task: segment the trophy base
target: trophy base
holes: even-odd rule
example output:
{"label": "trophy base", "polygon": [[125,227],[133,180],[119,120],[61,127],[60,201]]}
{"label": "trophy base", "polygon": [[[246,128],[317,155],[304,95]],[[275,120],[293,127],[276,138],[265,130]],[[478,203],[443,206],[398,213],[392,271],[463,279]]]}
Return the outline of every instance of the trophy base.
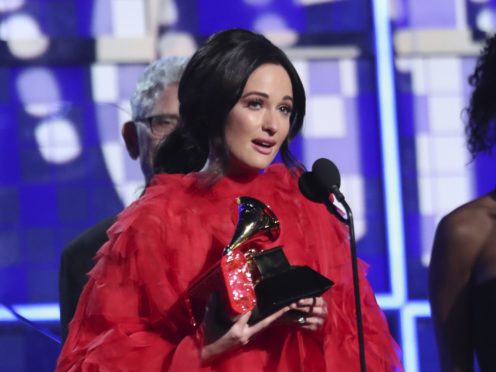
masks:
{"label": "trophy base", "polygon": [[255,287],[255,291],[257,299],[257,303],[248,322],[250,325],[254,324],[282,308],[303,298],[315,297],[319,297],[333,285],[332,281],[307,266],[290,266],[287,269],[274,275],[262,279]]}

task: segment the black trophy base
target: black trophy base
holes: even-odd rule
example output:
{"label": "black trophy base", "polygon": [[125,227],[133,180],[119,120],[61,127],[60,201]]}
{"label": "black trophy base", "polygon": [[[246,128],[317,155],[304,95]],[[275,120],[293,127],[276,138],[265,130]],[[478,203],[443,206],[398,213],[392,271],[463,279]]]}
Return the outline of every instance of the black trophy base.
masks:
{"label": "black trophy base", "polygon": [[256,307],[252,310],[252,314],[248,322],[250,325],[256,323],[280,309],[303,298],[315,297],[319,297],[333,285],[332,281],[307,266],[291,266],[285,270],[262,279],[255,287],[257,302]]}

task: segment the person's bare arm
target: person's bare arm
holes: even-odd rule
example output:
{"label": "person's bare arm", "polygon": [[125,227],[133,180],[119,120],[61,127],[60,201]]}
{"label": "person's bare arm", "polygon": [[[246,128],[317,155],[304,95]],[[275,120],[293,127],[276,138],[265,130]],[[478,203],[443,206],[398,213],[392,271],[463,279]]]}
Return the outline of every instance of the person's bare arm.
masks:
{"label": "person's bare arm", "polygon": [[442,372],[453,371],[473,371],[473,340],[470,330],[470,283],[474,266],[481,249],[480,234],[475,220],[476,214],[470,209],[461,208],[442,219],[437,228],[429,271],[429,296],[440,358]]}
{"label": "person's bare arm", "polygon": [[[248,322],[251,315],[251,311],[241,315],[229,329],[226,333],[216,340],[206,345],[204,345],[201,351],[201,358],[203,363],[208,363],[219,356],[233,349],[246,345],[251,340],[249,339],[268,327],[290,309],[289,307],[285,307],[265,318],[255,324],[250,326]],[[206,327],[209,326],[207,321]]]}

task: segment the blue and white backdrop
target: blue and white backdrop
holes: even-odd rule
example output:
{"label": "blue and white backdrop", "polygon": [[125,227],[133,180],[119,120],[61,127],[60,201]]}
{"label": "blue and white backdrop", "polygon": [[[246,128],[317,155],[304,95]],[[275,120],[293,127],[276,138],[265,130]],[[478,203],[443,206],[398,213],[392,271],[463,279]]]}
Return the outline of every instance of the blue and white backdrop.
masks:
{"label": "blue and white backdrop", "polygon": [[[163,55],[190,55],[209,34],[225,28],[242,27],[264,33],[288,53],[300,73],[308,94],[308,112],[303,133],[293,144],[293,149],[308,167],[319,157],[331,158],[339,167],[342,175],[342,189],[354,211],[359,255],[370,264],[369,276],[394,335],[402,347],[405,370],[410,372],[438,370],[438,365],[426,289],[426,276],[434,230],[439,219],[453,208],[495,187],[494,159],[484,158],[471,163],[465,147],[462,112],[471,93],[467,81],[484,37],[496,27],[496,6],[490,0],[222,0],[0,0],[0,351],[0,371],[52,371],[60,347],[50,336],[58,336],[57,274],[61,250],[74,236],[98,221],[117,212],[137,197],[143,184],[138,165],[128,158],[120,137],[120,125],[130,117],[128,100],[138,77],[149,62]],[[38,330],[14,317],[12,310],[31,321]]]}

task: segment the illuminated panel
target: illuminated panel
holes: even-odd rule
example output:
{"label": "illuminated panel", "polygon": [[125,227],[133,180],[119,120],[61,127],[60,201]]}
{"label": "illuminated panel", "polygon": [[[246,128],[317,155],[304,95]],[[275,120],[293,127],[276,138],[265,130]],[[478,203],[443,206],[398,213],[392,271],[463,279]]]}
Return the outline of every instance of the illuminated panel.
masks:
{"label": "illuminated panel", "polygon": [[22,316],[32,321],[59,321],[60,317],[59,309],[57,303],[52,303],[50,304],[22,305],[13,305],[12,308],[18,313]]}
{"label": "illuminated panel", "polygon": [[369,278],[378,293],[391,293],[391,286],[388,271],[380,268],[389,267],[384,218],[384,209],[382,197],[382,175],[380,139],[380,130],[377,112],[374,65],[370,58],[329,58],[325,55],[318,57],[314,56],[294,62],[301,77],[307,93],[307,113],[303,129],[302,158],[308,169],[317,158],[325,157],[333,160],[340,170],[342,183],[341,188],[353,210],[358,251],[361,258],[370,264],[373,269],[368,272]]}
{"label": "illuminated panel", "polygon": [[405,371],[412,372],[419,372],[418,344],[417,339],[416,319],[420,317],[430,317],[430,307],[427,301],[411,301],[402,307],[400,314],[401,324],[401,334],[402,332],[401,342],[403,354],[403,360]]}
{"label": "illuminated panel", "polygon": [[395,109],[396,105],[394,93],[395,89],[392,51],[387,2],[386,0],[374,0],[373,7],[374,25],[375,29],[377,78],[377,85],[379,100],[379,105],[384,183],[384,193],[386,212],[386,220],[388,235],[388,251],[391,265],[389,274],[393,294],[377,296],[379,304],[386,309],[390,309],[401,306],[406,298],[405,292],[406,286],[406,273],[404,261],[403,218],[399,157],[398,150],[396,114]]}
{"label": "illuminated panel", "polygon": [[401,343],[403,351],[405,370],[410,372],[439,370],[435,341],[427,298],[427,271],[435,229],[442,216],[475,196],[474,185],[480,186],[480,177],[469,162],[463,130],[463,108],[467,105],[470,91],[466,80],[474,68],[474,57],[480,50],[474,30],[467,28],[467,8],[476,2],[459,0],[452,2],[433,3],[425,0],[408,0],[395,10],[396,29],[394,41],[397,54],[396,65],[397,93],[400,149],[405,223],[405,243],[404,252],[408,282],[404,283],[408,298],[400,310]]}
{"label": "illuminated panel", "polygon": [[[387,276],[391,291],[379,289],[377,298],[383,309],[398,310],[401,334],[397,339],[401,342],[406,372],[422,371],[422,346],[419,339],[418,320],[431,316],[424,292],[409,292],[411,285],[422,287],[434,225],[443,213],[463,199],[471,196],[471,170],[459,171],[464,164],[461,155],[450,164],[446,152],[462,143],[460,131],[446,135],[447,125],[459,119],[447,108],[460,107],[467,98],[466,87],[460,88],[459,79],[439,81],[440,74],[465,77],[472,67],[456,58],[407,58],[403,56],[397,59],[399,74],[412,79],[416,91],[412,93],[416,125],[411,132],[415,174],[412,181],[418,200],[400,188],[400,171],[409,170],[400,159],[397,131],[404,122],[396,123],[394,82],[387,0],[376,0],[373,4],[377,59],[377,84],[381,131],[380,148],[382,152],[383,190],[387,231],[387,263],[373,266],[370,277],[383,270]],[[72,97],[66,81],[76,88],[92,86],[91,98],[97,103],[89,112],[74,105],[67,119],[59,108],[50,104],[23,106],[19,115],[14,108],[1,117],[20,117],[19,125],[24,130],[43,124],[33,136],[40,146],[28,149],[32,154],[42,150],[44,164],[30,163],[12,169],[31,169],[29,181],[37,181],[36,176],[62,177],[79,168],[72,166],[58,172],[63,163],[84,157],[95,160],[87,145],[97,147],[103,152],[104,175],[112,180],[107,196],[116,188],[125,205],[135,197],[138,178],[136,163],[131,165],[119,140],[117,124],[127,117],[125,102],[129,95],[130,86],[144,65],[136,65],[132,73],[118,62],[144,63],[152,59],[156,49],[155,30],[159,24],[176,33],[175,37],[187,35],[192,45],[205,24],[217,25],[206,10],[197,26],[187,10],[208,2],[188,0],[170,3],[174,10],[172,19],[161,7],[162,1],[151,2],[146,12],[140,3],[114,1],[94,2],[91,33],[96,34],[96,62],[87,72],[88,80],[74,80],[75,75],[51,73],[63,92],[62,97],[51,101],[84,102],[89,97]],[[360,12],[359,17],[342,17],[332,6],[339,3],[339,8],[359,9],[365,1],[294,1],[287,12],[277,9],[271,1],[245,1],[250,16],[246,23],[260,30],[270,30],[270,20],[296,31],[299,38],[292,51],[305,60],[298,62],[300,72],[314,74],[322,67],[322,83],[328,84],[327,91],[316,92],[319,88],[309,80],[309,121],[302,147],[307,166],[316,157],[314,143],[345,144],[354,149],[353,159],[344,167],[343,188],[355,211],[358,237],[370,236],[371,227],[367,215],[366,179],[359,158],[366,148],[352,136],[364,128],[354,115],[376,116],[358,104],[363,75],[359,76],[361,55],[359,42],[319,50],[328,60],[312,61],[297,45],[312,45],[312,33],[326,31],[339,32],[340,23],[329,19],[353,19],[355,23],[342,26],[347,31],[367,32],[368,10]],[[465,0],[434,3],[430,0],[408,0],[398,3],[393,11],[400,27],[395,32],[395,50],[403,54],[442,52],[476,54],[480,48],[472,42],[470,30],[460,29],[465,23]],[[26,305],[20,303],[53,301],[55,297],[47,292],[47,282],[55,283],[58,252],[52,247],[61,245],[60,231],[29,229],[31,242],[46,242],[43,248],[49,255],[41,258],[55,262],[50,270],[43,271],[45,263],[38,268],[33,262],[41,256],[34,248],[24,249],[28,256],[18,258],[14,249],[3,255],[10,260],[20,259],[28,274],[18,271],[27,282],[20,281],[16,296],[14,309],[27,318],[36,322],[58,322],[58,307],[57,303]],[[76,139],[67,144],[52,135],[54,128],[80,130],[84,118],[86,126]],[[476,15],[467,15],[481,30],[486,23],[490,5],[479,2]],[[412,201],[417,204],[412,212],[421,227],[414,231],[403,217]],[[171,51],[172,32],[162,39],[159,52],[166,54]],[[56,205],[53,188],[44,188],[45,207]],[[14,322],[13,315],[0,305],[0,321],[7,325]],[[443,193],[452,175],[458,179],[456,194]],[[12,30],[19,19],[8,16],[0,20]],[[56,212],[47,209],[44,223],[57,220]],[[80,225],[62,232],[66,239],[80,231]],[[54,36],[54,24],[39,28],[49,37]],[[15,93],[0,93],[0,103],[17,94],[22,93],[19,88]],[[35,70],[11,71],[3,76],[16,77]],[[130,29],[125,26],[130,13],[138,18]],[[1,241],[14,247],[15,239],[6,234]],[[11,206],[25,195],[12,193],[16,197],[8,198]],[[95,213],[92,208],[81,206],[80,214]],[[459,86],[448,93],[442,84],[455,84]],[[61,148],[54,153],[42,138]],[[79,200],[86,201],[86,192],[75,192]],[[144,13],[154,15],[148,24],[143,22]],[[25,144],[25,139],[13,136],[11,142]],[[319,127],[324,118],[335,126]],[[427,26],[442,27],[428,32],[422,29]],[[0,29],[0,36],[6,37],[8,31],[6,27]],[[353,50],[347,55],[341,52],[351,45]],[[412,261],[421,271],[410,271]],[[36,117],[49,116],[48,121],[32,119]],[[239,8],[239,0],[233,0],[232,6]],[[278,16],[263,16],[269,10]],[[36,21],[36,11],[31,10],[32,20]],[[15,47],[22,47],[22,40],[17,40]],[[310,15],[319,15],[319,24]],[[79,204],[71,215],[75,219]],[[57,116],[48,110],[57,108]],[[94,131],[88,132],[88,126],[95,126]],[[48,272],[43,281],[36,280]],[[449,168],[456,162],[459,169]],[[294,4],[305,4],[298,10]],[[10,209],[15,217],[16,208]]]}

